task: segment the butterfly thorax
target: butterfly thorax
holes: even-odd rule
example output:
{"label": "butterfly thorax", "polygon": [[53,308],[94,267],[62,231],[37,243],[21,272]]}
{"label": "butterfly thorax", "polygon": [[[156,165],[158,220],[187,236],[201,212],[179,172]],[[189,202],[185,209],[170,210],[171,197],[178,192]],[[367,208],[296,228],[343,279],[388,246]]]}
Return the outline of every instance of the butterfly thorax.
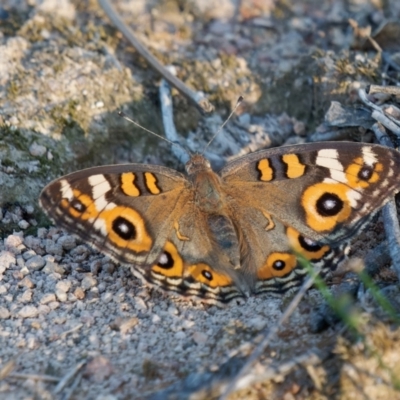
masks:
{"label": "butterfly thorax", "polygon": [[221,186],[221,182],[219,177],[211,168],[209,161],[201,155],[194,155],[186,165],[186,169],[189,179],[193,185],[195,196],[195,204],[199,209],[208,214],[219,214],[224,206],[223,192]]}

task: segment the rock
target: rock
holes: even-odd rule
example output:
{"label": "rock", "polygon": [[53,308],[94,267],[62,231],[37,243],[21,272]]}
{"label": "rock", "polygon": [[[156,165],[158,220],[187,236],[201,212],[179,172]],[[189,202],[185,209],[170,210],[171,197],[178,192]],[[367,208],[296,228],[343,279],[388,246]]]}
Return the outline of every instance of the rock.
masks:
{"label": "rock", "polygon": [[13,253],[12,253],[8,251],[1,251],[0,254],[0,274],[4,273],[6,269],[8,269],[11,265],[16,264],[16,258]]}
{"label": "rock", "polygon": [[18,316],[21,318],[35,318],[37,315],[38,317],[39,312],[38,307],[28,305],[23,307],[18,311]]}
{"label": "rock", "polygon": [[44,259],[39,255],[34,255],[25,262],[25,266],[29,269],[35,271],[41,270],[45,265],[46,263]]}

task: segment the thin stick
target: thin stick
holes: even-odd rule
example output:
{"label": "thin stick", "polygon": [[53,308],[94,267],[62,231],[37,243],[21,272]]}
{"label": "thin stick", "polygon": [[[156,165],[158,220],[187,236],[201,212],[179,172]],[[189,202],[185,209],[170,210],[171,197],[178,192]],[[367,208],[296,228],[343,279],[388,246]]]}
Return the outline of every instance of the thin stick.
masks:
{"label": "thin stick", "polygon": [[59,382],[54,390],[55,395],[56,394],[60,393],[69,382],[82,368],[86,363],[86,361],[82,361],[79,363],[69,371],[64,376]]}
{"label": "thin stick", "polygon": [[[161,106],[162,118],[164,127],[164,131],[167,138],[173,143],[177,144],[179,139],[175,126],[173,116],[173,106],[171,93],[169,84],[166,80],[162,79],[159,89],[159,93]],[[180,146],[173,146],[172,150],[179,161],[184,164],[189,160],[190,156],[189,152],[184,148]]]}
{"label": "thin stick", "polygon": [[56,383],[60,381],[60,378],[59,378],[49,375],[29,374],[21,373],[12,373],[7,376],[9,378],[21,379],[28,380],[28,379],[38,381],[44,381]]}
{"label": "thin stick", "polygon": [[392,131],[398,136],[400,136],[400,129],[399,122],[390,116],[384,114],[381,108],[369,100],[366,93],[364,89],[359,89],[358,93],[360,98],[363,103],[374,110],[370,116]]}
{"label": "thin stick", "polygon": [[259,382],[264,382],[275,378],[279,376],[283,376],[288,374],[292,370],[300,364],[308,370],[307,368],[321,363],[322,361],[327,355],[324,357],[318,354],[317,350],[309,351],[301,355],[294,357],[288,361],[276,366],[259,366],[256,372],[252,372],[240,378],[240,382],[238,382],[237,386],[237,390],[241,390],[250,387]]}
{"label": "thin stick", "polygon": [[223,124],[220,127],[211,139],[207,144],[204,149],[202,153],[203,156],[209,146],[218,134],[219,134],[226,124],[230,119],[237,109],[238,107],[244,99],[242,96],[239,96],[239,97],[235,106],[230,114]]}
{"label": "thin stick", "polygon": [[371,94],[380,93],[388,94],[398,96],[400,97],[400,87],[396,86],[385,86],[375,85],[371,85],[366,88],[366,90],[367,94]]}
{"label": "thin stick", "polygon": [[389,117],[386,115],[381,111],[374,110],[371,115],[374,119],[383,125],[388,129],[393,132],[396,136],[400,137],[400,126],[398,125],[399,121],[397,123],[393,121],[393,118]]}
{"label": "thin stick", "polygon": [[231,393],[236,390],[238,381],[244,376],[248,374],[254,363],[261,355],[270,342],[274,337],[282,326],[294,312],[307,291],[312,285],[320,272],[321,268],[314,268],[315,273],[314,276],[310,277],[305,281],[300,289],[292,300],[279,320],[273,327],[265,331],[263,340],[258,344],[246,362],[229,384],[219,400],[226,400]]}
{"label": "thin stick", "polygon": [[203,114],[212,112],[214,108],[210,102],[202,95],[196,93],[190,89],[180,80],[168,71],[136,38],[132,30],[124,23],[108,0],[97,0],[111,21],[116,27],[128,40],[137,51],[150,65],[153,68],[166,80],[196,106],[197,109]]}
{"label": "thin stick", "polygon": [[63,338],[69,334],[77,331],[83,326],[83,324],[79,324],[74,327],[68,330],[61,333],[60,338]]}

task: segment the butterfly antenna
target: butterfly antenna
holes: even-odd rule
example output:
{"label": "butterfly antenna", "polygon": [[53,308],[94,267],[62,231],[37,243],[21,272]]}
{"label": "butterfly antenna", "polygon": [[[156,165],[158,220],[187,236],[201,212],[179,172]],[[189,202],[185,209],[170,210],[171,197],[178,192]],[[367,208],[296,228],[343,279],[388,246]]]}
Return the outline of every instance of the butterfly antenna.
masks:
{"label": "butterfly antenna", "polygon": [[190,156],[191,156],[190,152],[184,147],[179,143],[177,142],[172,141],[148,129],[144,127],[135,121],[125,115],[123,111],[118,111],[118,115],[130,122],[136,126],[153,135],[171,144],[171,145],[175,145],[179,147]]}
{"label": "butterfly antenna", "polygon": [[237,109],[244,99],[243,96],[239,96],[239,97],[235,106],[230,114],[223,124],[220,127],[207,144],[204,149],[202,153],[203,156],[205,152],[209,146],[216,137],[222,130],[226,124],[231,118],[236,111]]}

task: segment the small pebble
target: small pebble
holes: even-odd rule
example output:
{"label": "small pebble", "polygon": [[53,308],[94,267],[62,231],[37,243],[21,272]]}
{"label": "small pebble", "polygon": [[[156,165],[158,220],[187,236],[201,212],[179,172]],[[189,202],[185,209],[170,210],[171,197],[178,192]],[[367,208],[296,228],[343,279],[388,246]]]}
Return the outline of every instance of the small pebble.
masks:
{"label": "small pebble", "polygon": [[138,318],[134,317],[123,320],[123,321],[120,325],[120,331],[122,334],[126,334],[132,330],[139,322]]}
{"label": "small pebble", "polygon": [[63,253],[63,249],[61,245],[57,243],[50,239],[47,239],[45,249],[47,253],[61,256]]}
{"label": "small pebble", "polygon": [[12,234],[14,235],[10,235],[5,239],[4,243],[6,248],[19,248],[17,247],[23,244],[23,237],[22,235]]}
{"label": "small pebble", "polygon": [[57,263],[51,261],[47,261],[45,266],[42,271],[50,275],[51,274],[57,273],[61,275],[63,275],[65,272],[64,268],[62,267]]}
{"label": "small pebble", "polygon": [[108,303],[112,301],[113,299],[113,293],[111,292],[106,292],[101,296],[101,300],[106,303]]}
{"label": "small pebble", "polygon": [[180,340],[184,340],[186,337],[187,336],[185,332],[183,331],[179,331],[174,334],[174,335],[176,339]]}
{"label": "small pebble", "polygon": [[201,345],[205,344],[208,340],[208,335],[204,334],[206,333],[195,331],[197,332],[194,332],[192,337],[195,343],[199,345]]}
{"label": "small pebble", "polygon": [[34,318],[39,314],[39,310],[36,307],[28,305],[23,307],[19,310],[18,315],[21,318]]}
{"label": "small pebble", "polygon": [[32,299],[33,294],[31,290],[27,289],[19,296],[18,295],[17,301],[21,303],[29,303],[33,300]]}
{"label": "small pebble", "polygon": [[84,299],[85,295],[85,294],[84,290],[80,287],[77,287],[74,291],[73,293],[77,299],[81,300]]}
{"label": "small pebble", "polygon": [[76,247],[76,240],[74,236],[70,235],[65,235],[67,236],[62,236],[57,240],[57,244],[62,246],[63,249],[67,250],[71,250]]}
{"label": "small pebble", "polygon": [[46,263],[44,259],[40,255],[36,255],[31,257],[25,262],[25,266],[29,269],[35,271],[41,270],[45,265]]}
{"label": "small pebble", "polygon": [[56,297],[54,293],[47,293],[43,295],[40,300],[40,304],[47,304],[56,300]]}
{"label": "small pebble", "polygon": [[4,307],[0,306],[0,319],[6,319],[10,318],[10,313],[8,309]]}
{"label": "small pebble", "polygon": [[5,273],[3,272],[11,266],[11,265],[16,264],[16,258],[14,254],[8,251],[1,251],[0,254],[0,274]]}
{"label": "small pebble", "polygon": [[97,284],[97,280],[92,276],[88,275],[82,280],[81,285],[82,289],[85,291],[86,291],[91,288]]}
{"label": "small pebble", "polygon": [[26,260],[30,259],[31,258],[37,254],[32,250],[28,250],[23,253],[22,254],[23,259]]}
{"label": "small pebble", "polygon": [[72,282],[67,280],[62,280],[56,283],[56,289],[65,293],[67,293],[69,291],[72,284]]}
{"label": "small pebble", "polygon": [[25,287],[31,289],[35,286],[31,279],[29,277],[25,276],[18,284],[18,286],[23,287]]}
{"label": "small pebble", "polygon": [[18,225],[20,228],[24,230],[28,228],[30,225],[26,220],[23,220],[19,221]]}
{"label": "small pebble", "polygon": [[29,147],[29,151],[32,156],[37,157],[41,157],[46,153],[47,149],[46,147],[35,142]]}
{"label": "small pebble", "polygon": [[67,293],[63,291],[59,290],[56,289],[55,294],[57,298],[60,302],[63,302],[67,301]]}

